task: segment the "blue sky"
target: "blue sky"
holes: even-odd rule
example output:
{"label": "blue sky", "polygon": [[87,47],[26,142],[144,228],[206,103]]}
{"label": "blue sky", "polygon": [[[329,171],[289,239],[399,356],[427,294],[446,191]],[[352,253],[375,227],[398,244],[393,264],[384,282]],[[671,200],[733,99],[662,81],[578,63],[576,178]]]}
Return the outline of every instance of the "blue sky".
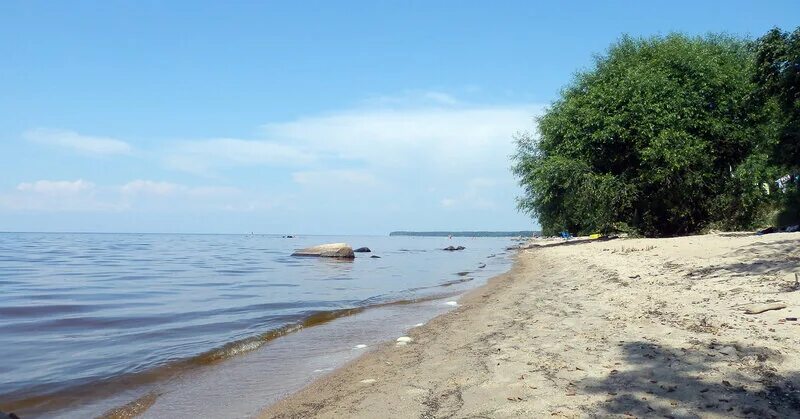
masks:
{"label": "blue sky", "polygon": [[393,230],[532,229],[536,222],[516,211],[514,199],[520,192],[508,170],[514,132],[535,129],[534,120],[574,74],[622,35],[723,32],[756,37],[775,25],[789,30],[800,24],[800,1],[434,2],[221,2],[141,1],[8,1],[0,2],[0,218],[0,231],[205,232],[234,233],[383,234]]}

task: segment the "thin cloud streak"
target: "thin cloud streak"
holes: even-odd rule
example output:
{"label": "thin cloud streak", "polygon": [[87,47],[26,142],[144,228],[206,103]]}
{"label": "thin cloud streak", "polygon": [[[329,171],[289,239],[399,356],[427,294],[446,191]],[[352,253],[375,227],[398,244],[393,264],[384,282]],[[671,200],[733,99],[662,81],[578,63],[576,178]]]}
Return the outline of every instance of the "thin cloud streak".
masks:
{"label": "thin cloud streak", "polygon": [[80,153],[101,156],[130,154],[133,150],[132,146],[125,142],[114,138],[83,135],[73,131],[57,129],[39,128],[26,131],[22,135],[25,140],[36,143],[66,148]]}

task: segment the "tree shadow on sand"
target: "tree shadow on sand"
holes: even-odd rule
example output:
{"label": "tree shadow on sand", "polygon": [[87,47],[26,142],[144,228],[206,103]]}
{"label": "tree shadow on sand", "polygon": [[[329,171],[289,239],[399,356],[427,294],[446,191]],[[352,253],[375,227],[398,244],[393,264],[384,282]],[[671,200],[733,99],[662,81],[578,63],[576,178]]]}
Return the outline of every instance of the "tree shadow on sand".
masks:
{"label": "tree shadow on sand", "polygon": [[764,347],[750,347],[735,343],[703,342],[694,340],[681,349],[643,341],[621,343],[624,360],[614,367],[604,379],[584,379],[580,385],[582,392],[607,395],[608,399],[592,408],[594,416],[625,415],[640,417],[694,418],[709,416],[769,418],[800,418],[800,376],[796,371],[785,377],[777,374],[773,365],[781,361],[782,356],[778,351]]}

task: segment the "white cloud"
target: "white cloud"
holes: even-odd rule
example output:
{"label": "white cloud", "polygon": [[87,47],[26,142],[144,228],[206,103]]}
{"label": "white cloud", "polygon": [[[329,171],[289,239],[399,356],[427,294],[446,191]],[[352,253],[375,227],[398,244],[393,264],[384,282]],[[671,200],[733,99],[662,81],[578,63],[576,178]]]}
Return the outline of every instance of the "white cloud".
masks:
{"label": "white cloud", "polygon": [[223,186],[190,186],[163,181],[141,180],[133,180],[122,185],[100,187],[91,182],[80,180],[42,180],[20,183],[12,191],[0,192],[0,209],[13,210],[57,212],[58,211],[120,211],[135,210],[172,212],[183,210],[224,210],[247,211],[271,207],[274,199],[246,193],[238,188]]}
{"label": "white cloud", "polygon": [[72,195],[93,189],[95,185],[92,183],[80,179],[73,181],[64,181],[40,180],[33,182],[24,182],[17,185],[16,190],[23,192],[30,192],[44,194]]}
{"label": "white cloud", "polygon": [[208,172],[218,168],[261,165],[276,166],[295,166],[309,164],[315,160],[315,156],[295,146],[280,144],[274,142],[228,138],[213,139],[179,142],[166,150],[165,162],[171,168],[197,174],[209,174]]}
{"label": "white cloud", "polygon": [[41,180],[19,183],[14,190],[5,192],[0,191],[0,209],[44,211],[48,212],[61,211],[104,211],[121,209],[119,204],[97,196],[102,195],[102,191],[94,183],[79,179],[77,180]]}
{"label": "white cloud", "polygon": [[112,138],[82,135],[72,131],[55,129],[38,128],[23,132],[23,138],[32,142],[68,148],[81,153],[96,155],[105,155],[128,154],[132,151],[132,147],[126,142]]}
{"label": "white cloud", "polygon": [[523,105],[508,107],[482,107],[364,110],[357,110],[321,116],[309,117],[283,123],[274,123],[263,126],[264,136],[276,142],[301,147],[327,159],[354,160],[370,166],[385,167],[410,167],[443,171],[461,171],[500,164],[506,171],[508,164],[508,157],[513,151],[513,132],[532,128],[534,116],[541,107]]}
{"label": "white cloud", "polygon": [[380,183],[371,173],[360,170],[321,170],[317,171],[306,171],[296,172],[291,175],[294,182],[302,185],[331,187],[340,186],[375,186]]}
{"label": "white cloud", "polygon": [[509,155],[514,152],[512,136],[515,132],[533,129],[534,118],[544,107],[540,105],[528,104],[501,106],[475,106],[465,105],[446,93],[429,91],[409,94],[423,100],[406,107],[406,96],[378,99],[382,106],[359,107],[343,111],[299,118],[291,121],[269,123],[261,127],[259,139],[220,138],[177,142],[164,151],[166,166],[199,175],[213,175],[224,169],[253,166],[301,168],[305,171],[333,170],[356,163],[363,167],[376,171],[411,167],[416,171],[462,173],[489,168],[498,168],[507,173]]}

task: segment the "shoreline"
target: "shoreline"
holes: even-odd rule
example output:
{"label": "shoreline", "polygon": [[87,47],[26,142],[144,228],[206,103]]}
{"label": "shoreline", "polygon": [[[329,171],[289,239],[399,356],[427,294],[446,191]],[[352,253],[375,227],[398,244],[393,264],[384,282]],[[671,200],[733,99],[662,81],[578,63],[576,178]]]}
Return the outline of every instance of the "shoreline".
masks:
{"label": "shoreline", "polygon": [[[409,332],[414,341],[402,347],[388,341],[265,409],[260,418],[327,417],[541,417],[615,417],[670,415],[677,417],[800,416],[800,373],[790,368],[800,363],[797,321],[788,320],[800,314],[800,293],[789,289],[793,272],[800,272],[800,233],[786,233],[761,236],[709,235],[662,239],[630,239],[520,250],[511,269],[464,295],[456,308]],[[780,301],[788,307],[753,315],[743,312],[747,305]]]}

